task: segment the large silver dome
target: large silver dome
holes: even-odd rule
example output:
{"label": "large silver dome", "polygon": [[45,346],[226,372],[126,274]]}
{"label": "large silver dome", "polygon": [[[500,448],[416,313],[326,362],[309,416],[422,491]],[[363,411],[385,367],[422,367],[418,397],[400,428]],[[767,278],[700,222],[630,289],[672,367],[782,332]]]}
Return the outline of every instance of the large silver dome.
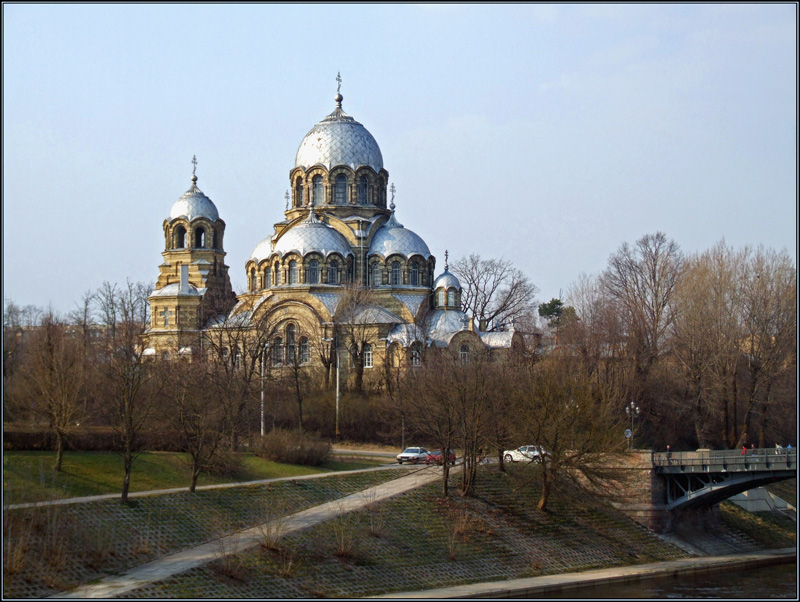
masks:
{"label": "large silver dome", "polygon": [[170,221],[178,217],[184,217],[190,221],[198,217],[205,217],[212,221],[219,220],[219,215],[217,209],[214,204],[196,185],[197,177],[192,175],[192,184],[189,190],[175,202],[171,209],[169,216]]}
{"label": "large silver dome", "polygon": [[402,224],[398,223],[393,212],[390,218],[375,234],[370,245],[369,255],[379,255],[385,259],[394,254],[400,254],[407,258],[418,254],[427,260],[431,255],[429,249],[423,239],[412,231],[405,228]]}
{"label": "large silver dome", "polygon": [[345,165],[354,170],[361,166],[368,166],[378,172],[383,168],[382,154],[378,145],[374,138],[364,126],[345,113],[341,107],[341,95],[337,95],[337,108],[312,128],[302,141],[297,151],[295,165],[307,169],[319,164],[329,170],[338,165]]}
{"label": "large silver dome", "polygon": [[275,252],[282,257],[288,253],[295,252],[304,257],[309,252],[316,252],[326,257],[332,253],[337,253],[345,257],[353,254],[345,237],[334,229],[315,218],[313,211],[310,211],[308,219],[284,232],[272,249],[272,238],[266,238],[258,244],[251,255],[251,259],[258,262]]}

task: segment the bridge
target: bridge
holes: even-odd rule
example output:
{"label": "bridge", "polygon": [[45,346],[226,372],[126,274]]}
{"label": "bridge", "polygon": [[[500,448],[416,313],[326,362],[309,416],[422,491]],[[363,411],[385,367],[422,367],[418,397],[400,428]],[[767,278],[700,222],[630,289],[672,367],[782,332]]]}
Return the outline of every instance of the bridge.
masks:
{"label": "bridge", "polygon": [[621,496],[615,505],[635,520],[656,532],[664,533],[693,525],[698,528],[704,528],[717,520],[716,504],[744,491],[797,476],[797,453],[795,449],[750,449],[745,456],[738,450],[700,450],[689,452],[654,452],[650,450],[634,450],[626,454],[623,464],[630,470],[630,478],[619,483]]}
{"label": "bridge", "polygon": [[692,452],[661,452],[652,454],[653,471],[664,479],[666,496],[665,509],[671,510],[709,507],[734,495],[750,489],[797,476],[796,449],[776,448],[748,449],[745,455],[739,450],[700,450]]}

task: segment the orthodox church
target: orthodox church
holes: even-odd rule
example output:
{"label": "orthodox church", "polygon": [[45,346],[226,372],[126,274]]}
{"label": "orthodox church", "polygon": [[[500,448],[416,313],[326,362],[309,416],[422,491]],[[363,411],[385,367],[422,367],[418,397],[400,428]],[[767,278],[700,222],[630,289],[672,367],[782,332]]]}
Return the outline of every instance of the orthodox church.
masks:
{"label": "orthodox church", "polygon": [[[145,354],[162,357],[201,354],[206,336],[234,323],[241,329],[262,329],[260,343],[270,366],[293,365],[322,366],[337,347],[343,361],[369,378],[369,371],[390,360],[394,364],[420,365],[426,347],[449,348],[467,362],[470,354],[481,347],[505,354],[524,345],[521,334],[514,332],[482,332],[461,309],[461,285],[445,261],[444,272],[435,276],[436,260],[425,241],[399,221],[395,211],[394,194],[378,143],[366,128],[343,110],[341,94],[337,92],[335,109],[310,129],[301,141],[289,177],[291,193],[287,190],[284,219],[274,224],[274,231],[256,244],[244,266],[248,290],[237,295],[232,291],[224,249],[225,224],[215,205],[197,186],[196,159],[189,190],[174,203],[163,225],[165,247],[154,292],[150,295],[151,323],[145,335]],[[234,341],[230,353],[242,353]]]}

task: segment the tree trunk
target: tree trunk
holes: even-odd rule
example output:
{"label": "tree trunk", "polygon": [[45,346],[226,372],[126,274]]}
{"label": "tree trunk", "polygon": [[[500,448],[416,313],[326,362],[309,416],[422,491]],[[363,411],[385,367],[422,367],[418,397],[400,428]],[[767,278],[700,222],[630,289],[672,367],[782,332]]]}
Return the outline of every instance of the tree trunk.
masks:
{"label": "tree trunk", "polygon": [[547,505],[549,498],[551,486],[550,479],[546,469],[543,468],[542,481],[542,491],[540,499],[537,506],[538,510],[542,512],[547,512]]}
{"label": "tree trunk", "polygon": [[126,455],[124,459],[124,476],[121,497],[121,503],[125,505],[128,501],[128,496],[130,484],[131,468],[131,462]]}
{"label": "tree trunk", "polygon": [[190,494],[195,492],[200,470],[199,466],[196,461],[193,460],[191,479],[189,489]]}
{"label": "tree trunk", "polygon": [[64,439],[62,433],[56,429],[56,461],[54,470],[60,472],[62,469],[62,465],[64,446]]}

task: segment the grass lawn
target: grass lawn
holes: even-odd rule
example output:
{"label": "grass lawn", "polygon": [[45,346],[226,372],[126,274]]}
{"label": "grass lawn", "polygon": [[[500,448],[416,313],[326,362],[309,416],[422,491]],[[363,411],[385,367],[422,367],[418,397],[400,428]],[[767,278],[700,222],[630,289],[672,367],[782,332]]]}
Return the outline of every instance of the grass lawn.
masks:
{"label": "grass lawn", "polygon": [[[54,474],[55,453],[47,451],[3,451],[3,483],[4,505],[53,499],[117,493],[121,491],[123,476],[122,458],[114,452],[65,452],[61,472]],[[236,476],[221,476],[202,473],[197,485],[206,485],[295,476],[372,467],[379,463],[368,460],[347,461],[330,460],[318,467],[282,464],[265,460],[250,454],[243,454],[243,469]],[[133,464],[130,491],[137,491],[189,487],[190,471],[187,454],[167,452],[151,452],[140,455]]]}

